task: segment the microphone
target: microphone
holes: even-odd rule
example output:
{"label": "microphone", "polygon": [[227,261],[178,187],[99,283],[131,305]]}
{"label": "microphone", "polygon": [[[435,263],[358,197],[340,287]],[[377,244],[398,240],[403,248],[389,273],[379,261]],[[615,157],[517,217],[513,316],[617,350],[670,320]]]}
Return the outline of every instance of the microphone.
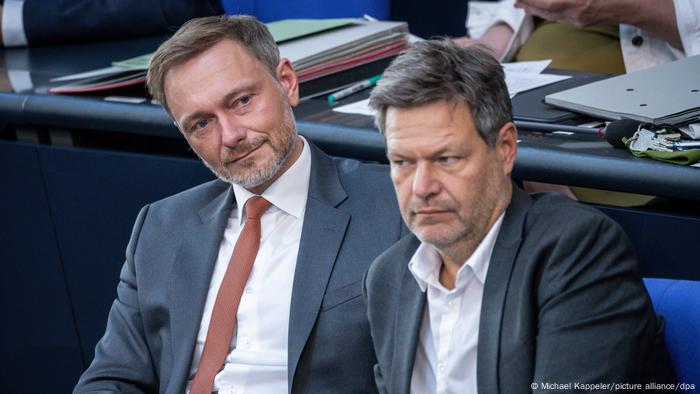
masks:
{"label": "microphone", "polygon": [[605,129],[605,138],[610,145],[619,148],[626,148],[625,144],[622,142],[623,137],[630,138],[635,134],[642,122],[630,119],[619,119],[611,122]]}

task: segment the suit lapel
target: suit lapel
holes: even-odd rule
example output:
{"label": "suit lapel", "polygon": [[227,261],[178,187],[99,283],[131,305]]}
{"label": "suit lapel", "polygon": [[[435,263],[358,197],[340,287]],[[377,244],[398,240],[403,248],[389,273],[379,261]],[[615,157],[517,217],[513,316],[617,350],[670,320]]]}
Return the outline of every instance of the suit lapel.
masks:
{"label": "suit lapel", "polygon": [[477,360],[477,372],[478,392],[483,393],[499,393],[498,376],[498,367],[503,310],[505,303],[505,296],[510,283],[512,269],[521,243],[524,224],[527,212],[532,202],[529,196],[514,185],[512,198],[507,210],[493,250],[485,283],[480,318]]}
{"label": "suit lapel", "polygon": [[350,219],[350,215],[336,208],[347,196],[340,182],[335,165],[332,160],[309,142],[312,161],[310,183],[302,233],[294,277],[290,311],[288,351],[288,374],[290,392],[298,364],[302,353],[317,318],[330,276]]}
{"label": "suit lapel", "polygon": [[426,294],[422,292],[415,279],[406,266],[421,242],[413,236],[412,241],[397,258],[397,264],[403,264],[404,270],[396,320],[394,337],[396,342],[392,359],[391,385],[393,393],[409,393],[414,360],[426,301]]}
{"label": "suit lapel", "polygon": [[216,184],[220,189],[218,196],[200,210],[197,218],[189,222],[181,246],[177,255],[169,281],[168,299],[172,312],[170,316],[173,365],[172,384],[176,382],[176,391],[184,392],[189,372],[190,364],[208,290],[222,237],[233,206],[234,194],[230,185],[221,182]]}

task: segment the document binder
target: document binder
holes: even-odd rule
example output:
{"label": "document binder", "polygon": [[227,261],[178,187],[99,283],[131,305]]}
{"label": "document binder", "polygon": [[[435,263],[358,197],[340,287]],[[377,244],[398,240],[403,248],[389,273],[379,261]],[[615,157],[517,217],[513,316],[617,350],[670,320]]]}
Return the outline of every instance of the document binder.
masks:
{"label": "document binder", "polygon": [[679,125],[700,119],[700,54],[648,69],[634,72],[551,94],[545,97],[545,102],[552,105],[596,117],[613,120],[627,118],[649,123]]}

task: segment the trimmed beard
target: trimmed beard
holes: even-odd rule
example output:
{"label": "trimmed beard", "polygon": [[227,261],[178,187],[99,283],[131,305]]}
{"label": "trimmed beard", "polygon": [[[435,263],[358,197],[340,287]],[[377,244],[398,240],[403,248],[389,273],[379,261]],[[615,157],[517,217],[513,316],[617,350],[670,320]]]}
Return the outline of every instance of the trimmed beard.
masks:
{"label": "trimmed beard", "polygon": [[220,160],[219,167],[216,168],[206,161],[202,160],[206,166],[220,179],[228,183],[236,184],[244,188],[249,189],[256,187],[273,178],[287,162],[290,158],[293,152],[297,140],[296,135],[295,120],[291,107],[287,107],[285,115],[279,132],[284,133],[284,138],[287,138],[286,144],[278,149],[273,145],[274,156],[266,166],[257,170],[248,173],[234,174],[230,173],[223,164],[224,160]]}

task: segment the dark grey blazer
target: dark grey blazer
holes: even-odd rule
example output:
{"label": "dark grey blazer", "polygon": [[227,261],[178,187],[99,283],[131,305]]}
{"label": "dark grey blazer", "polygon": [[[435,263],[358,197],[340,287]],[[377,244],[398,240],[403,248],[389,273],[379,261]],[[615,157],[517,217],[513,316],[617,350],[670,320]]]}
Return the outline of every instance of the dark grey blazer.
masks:
{"label": "dark grey blazer", "polygon": [[[289,391],[295,393],[359,393],[376,392],[372,372],[375,361],[362,294],[362,277],[372,260],[400,238],[403,227],[386,166],[365,164],[352,160],[330,158],[310,143],[312,160],[311,179],[292,293],[289,327],[288,351]],[[101,391],[183,393],[210,279],[227,219],[233,206],[234,192],[229,184],[216,180],[146,206],[138,216],[126,254],[126,261],[122,269],[117,297],[111,309],[105,334],[96,347],[95,358],[74,389],[78,393]]]}
{"label": "dark grey blazer", "polygon": [[[665,381],[673,376],[662,340],[663,324],[655,315],[639,274],[630,244],[618,225],[598,211],[553,194],[528,195],[515,186],[513,195],[496,242],[486,279],[480,319],[477,359],[478,390],[480,394],[495,393],[514,394],[531,392],[531,382],[540,384],[538,392],[543,392],[541,383],[577,383]],[[414,357],[426,299],[406,265],[421,242],[412,235],[403,239],[376,259],[367,273],[365,288],[371,330],[378,360],[374,375],[381,392],[396,394],[409,392]]]}

